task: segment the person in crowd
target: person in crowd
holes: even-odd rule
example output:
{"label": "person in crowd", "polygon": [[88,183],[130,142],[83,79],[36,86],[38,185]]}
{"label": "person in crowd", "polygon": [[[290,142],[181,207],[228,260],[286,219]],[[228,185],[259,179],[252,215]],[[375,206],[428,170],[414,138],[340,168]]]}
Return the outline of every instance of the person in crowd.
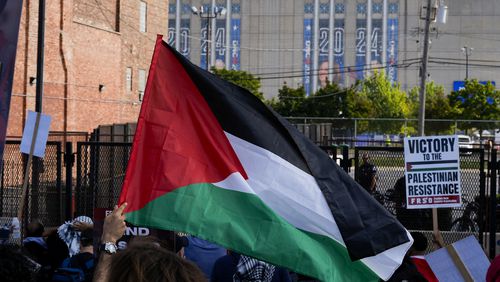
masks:
{"label": "person in crowd", "polygon": [[427,281],[425,277],[420,273],[410,257],[409,258],[408,253],[404,258],[401,265],[400,266],[395,272],[392,276],[387,282],[399,282],[403,281],[420,282],[425,282]]}
{"label": "person in crowd", "polygon": [[194,236],[187,236],[189,243],[184,252],[187,259],[195,263],[203,272],[208,279],[210,279],[212,271],[213,266],[216,260],[225,255],[226,255],[226,249],[218,245]]}
{"label": "person in crowd", "polygon": [[437,282],[438,280],[429,265],[425,259],[424,255],[426,250],[428,246],[428,241],[424,234],[420,232],[411,232],[411,236],[413,237],[414,241],[412,246],[409,251],[410,258],[417,269],[427,281],[432,282]]}
{"label": "person in crowd", "polygon": [[212,272],[211,281],[214,282],[246,281],[277,282],[291,282],[291,278],[287,270],[259,260],[243,255],[230,251],[229,250],[227,255],[220,258],[215,262]]}
{"label": "person in crowd", "polygon": [[41,265],[49,265],[48,252],[48,246],[46,241],[44,237],[43,237],[45,229],[43,224],[39,221],[34,221],[29,223],[26,227],[26,237],[23,241],[23,248],[25,253],[32,259]]}
{"label": "person in crowd", "polygon": [[40,267],[40,265],[27,257],[15,246],[4,245],[0,245],[0,280],[6,282],[27,282],[36,281],[36,274]]}
{"label": "person in crowd", "polygon": [[377,167],[369,161],[369,156],[367,153],[363,153],[362,156],[362,163],[359,168],[359,174],[358,181],[361,186],[367,191],[371,194],[376,191],[377,171]]}
{"label": "person in crowd", "polygon": [[[410,230],[433,230],[432,221],[432,209],[407,209],[406,202],[406,178],[403,176],[397,180],[394,186],[394,198],[397,218],[404,227]],[[450,230],[451,224],[451,209],[447,208],[438,209],[438,221],[440,230]]]}
{"label": "person in crowd", "polygon": [[93,223],[92,219],[86,216],[80,216],[71,221],[68,221],[61,225],[57,230],[59,237],[67,244],[69,251],[70,257],[79,253],[80,241],[81,232],[88,230],[93,230]]}
{"label": "person in crowd", "polygon": [[123,211],[127,204],[125,203],[120,206],[115,206],[112,213],[105,218],[103,226],[103,231],[101,237],[101,244],[99,262],[96,268],[94,275],[94,281],[99,282],[104,282],[108,281],[108,277],[111,259],[112,256],[116,254],[118,248],[117,248],[116,244],[118,240],[122,237],[126,229],[125,216],[123,215]]}
{"label": "person in crowd", "polygon": [[182,258],[178,255],[163,248],[155,244],[144,242],[131,245],[124,250],[114,255],[113,256],[109,266],[109,275],[107,281],[111,282],[118,281],[135,281],[182,281],[191,282],[206,281],[202,272],[192,263]]}
{"label": "person in crowd", "polygon": [[486,282],[495,282],[500,281],[500,255],[497,255],[493,260],[490,265],[487,271],[486,276]]}
{"label": "person in crowd", "polygon": [[174,251],[178,256],[182,258],[186,258],[185,255],[185,251],[186,249],[189,245],[189,241],[187,237],[185,236],[181,236],[177,234],[175,234],[175,240]]}
{"label": "person in crowd", "polygon": [[111,214],[105,217],[101,239],[102,248],[101,253],[94,277],[94,281],[102,282],[127,281],[185,281],[189,282],[206,281],[202,272],[192,263],[183,259],[178,255],[163,248],[157,244],[148,243],[148,242],[130,244],[126,249],[117,253],[116,241],[123,236],[126,227],[123,212],[127,204],[125,203],[119,207],[116,206]]}
{"label": "person in crowd", "polygon": [[[93,246],[93,229],[86,229],[81,232],[80,239],[79,253],[65,259],[61,264],[61,268],[69,268],[81,270],[84,275],[84,281],[89,282],[93,281],[93,277],[95,266],[96,261],[95,260]],[[57,273],[54,275],[65,276],[64,272],[60,273]]]}

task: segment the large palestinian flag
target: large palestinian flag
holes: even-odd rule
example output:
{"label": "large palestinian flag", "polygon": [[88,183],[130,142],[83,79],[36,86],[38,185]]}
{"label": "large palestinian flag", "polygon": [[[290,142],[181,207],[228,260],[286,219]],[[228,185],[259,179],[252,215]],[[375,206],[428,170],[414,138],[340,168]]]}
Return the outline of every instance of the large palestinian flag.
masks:
{"label": "large palestinian flag", "polygon": [[285,120],[244,89],[222,80],[194,65],[167,45],[159,35],[157,41],[120,201],[129,203],[126,210],[126,220],[136,225],[186,232],[220,244],[232,250],[326,281],[375,281],[379,278],[388,279],[400,263],[411,242],[407,231],[381,206],[346,174],[324,153]]}

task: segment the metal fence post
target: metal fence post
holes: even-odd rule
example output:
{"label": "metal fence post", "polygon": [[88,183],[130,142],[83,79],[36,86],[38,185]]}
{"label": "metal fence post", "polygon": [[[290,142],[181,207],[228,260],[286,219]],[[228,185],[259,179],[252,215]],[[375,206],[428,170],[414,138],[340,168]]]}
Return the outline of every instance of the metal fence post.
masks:
{"label": "metal fence post", "polygon": [[344,170],[344,171],[348,173],[349,171],[350,166],[349,153],[349,147],[347,144],[343,144],[342,147],[342,157],[341,166]]}
{"label": "metal fence post", "polygon": [[480,161],[479,165],[480,181],[479,188],[480,186],[479,196],[479,200],[480,206],[478,216],[480,220],[479,221],[479,241],[481,246],[483,246],[484,240],[484,233],[486,225],[485,220],[486,204],[486,200],[485,196],[486,192],[485,190],[486,186],[485,184],[486,180],[486,176],[484,163],[485,161],[485,150],[481,149],[480,152]]}
{"label": "metal fence post", "polygon": [[490,216],[489,221],[490,225],[489,232],[489,256],[491,260],[495,257],[496,245],[496,212],[497,204],[496,198],[497,176],[497,149],[493,148],[491,152],[490,168],[491,166],[490,175]]}
{"label": "metal fence post", "polygon": [[73,200],[72,187],[72,173],[74,161],[74,157],[72,147],[72,142],[66,142],[65,154],[64,157],[66,170],[65,174],[66,176],[66,186],[65,190],[66,196],[65,202],[66,202],[65,212],[65,216],[66,220],[70,220],[73,216],[72,205]]}

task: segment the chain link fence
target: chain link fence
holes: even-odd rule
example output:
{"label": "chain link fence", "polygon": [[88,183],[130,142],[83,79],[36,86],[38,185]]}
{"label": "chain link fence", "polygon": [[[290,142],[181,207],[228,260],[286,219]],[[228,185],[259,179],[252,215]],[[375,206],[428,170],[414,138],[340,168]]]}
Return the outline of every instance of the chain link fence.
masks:
{"label": "chain link fence", "polygon": [[[301,132],[318,145],[346,144],[352,147],[357,146],[374,146],[401,143],[403,136],[413,136],[417,134],[418,124],[418,119],[404,119],[382,118],[373,119],[361,118],[321,118],[299,117],[289,117],[288,120]],[[470,136],[474,142],[474,145],[478,147],[485,143],[485,141],[490,140],[500,143],[500,120],[442,120],[426,119],[425,124],[425,135],[441,135],[464,134]]]}
{"label": "chain link fence", "polygon": [[[64,210],[65,208],[63,198],[65,196],[62,190],[62,151],[60,142],[48,142],[47,145],[44,158],[33,158],[33,164],[29,168],[28,190],[25,205],[24,215],[25,222],[30,222],[34,220],[39,220],[47,226],[56,226],[62,223],[64,219]],[[7,141],[5,146],[0,187],[0,217],[9,218],[17,216],[20,204],[25,171],[28,159],[27,155],[20,153],[20,141]]]}
{"label": "chain link fence", "polygon": [[92,217],[94,208],[112,208],[117,202],[119,197],[125,174],[131,147],[131,143],[105,142],[79,142],[77,145],[77,182],[75,194],[75,209],[76,215],[86,215]]}
{"label": "chain link fence", "polygon": [[[488,204],[485,193],[485,152],[481,149],[461,149],[460,158],[462,203],[460,207],[438,209],[438,219],[439,227],[447,244],[452,243],[470,235],[476,236],[482,242],[487,220],[485,208]],[[376,192],[372,195],[390,212],[395,215],[402,224],[409,230],[427,231],[431,232],[433,228],[432,219],[432,209],[405,209],[405,191],[404,169],[405,165],[403,148],[391,147],[356,147],[354,159],[355,173],[355,178],[358,182],[360,178],[359,168],[362,162],[362,156],[366,153],[369,157],[369,162],[377,167]]]}

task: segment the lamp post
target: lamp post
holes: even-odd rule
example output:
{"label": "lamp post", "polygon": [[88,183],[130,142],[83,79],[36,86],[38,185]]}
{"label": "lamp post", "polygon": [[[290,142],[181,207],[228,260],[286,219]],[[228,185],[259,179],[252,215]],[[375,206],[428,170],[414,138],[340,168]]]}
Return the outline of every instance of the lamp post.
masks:
{"label": "lamp post", "polygon": [[213,47],[211,49],[211,40],[214,40],[211,37],[210,24],[210,20],[212,20],[218,17],[219,15],[223,16],[227,13],[225,8],[220,8],[212,4],[211,8],[207,9],[205,9],[202,5],[198,8],[194,6],[191,7],[192,13],[195,15],[197,15],[202,19],[206,20],[207,41],[206,48],[206,70],[210,72],[210,67],[209,54],[211,50]]}
{"label": "lamp post", "polygon": [[474,49],[475,48],[465,46],[461,48],[462,52],[465,54],[466,60],[466,75],[465,80],[468,80],[469,74],[469,57]]}

